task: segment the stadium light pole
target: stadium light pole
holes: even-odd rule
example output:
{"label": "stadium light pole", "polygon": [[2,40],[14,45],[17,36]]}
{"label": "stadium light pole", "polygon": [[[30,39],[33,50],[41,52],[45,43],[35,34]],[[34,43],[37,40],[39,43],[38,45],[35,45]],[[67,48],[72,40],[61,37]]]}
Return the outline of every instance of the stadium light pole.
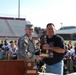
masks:
{"label": "stadium light pole", "polygon": [[61,28],[63,28],[63,23],[59,23],[61,24]]}
{"label": "stadium light pole", "polygon": [[20,0],[18,0],[18,18],[20,18]]}

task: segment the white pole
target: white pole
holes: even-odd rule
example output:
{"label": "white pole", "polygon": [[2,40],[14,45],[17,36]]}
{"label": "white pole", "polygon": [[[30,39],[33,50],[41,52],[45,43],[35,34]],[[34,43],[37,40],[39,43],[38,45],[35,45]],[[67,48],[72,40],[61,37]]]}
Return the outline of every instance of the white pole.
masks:
{"label": "white pole", "polygon": [[18,0],[18,18],[20,18],[20,0]]}
{"label": "white pole", "polygon": [[59,23],[61,24],[61,29],[63,27],[63,23]]}

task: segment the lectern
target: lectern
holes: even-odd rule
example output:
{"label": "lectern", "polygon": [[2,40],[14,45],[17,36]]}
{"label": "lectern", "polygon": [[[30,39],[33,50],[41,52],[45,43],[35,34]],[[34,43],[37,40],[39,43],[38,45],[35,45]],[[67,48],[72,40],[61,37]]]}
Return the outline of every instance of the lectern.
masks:
{"label": "lectern", "polygon": [[34,67],[34,62],[33,61],[29,61],[19,60],[0,60],[0,75],[38,75],[37,69],[32,68]]}

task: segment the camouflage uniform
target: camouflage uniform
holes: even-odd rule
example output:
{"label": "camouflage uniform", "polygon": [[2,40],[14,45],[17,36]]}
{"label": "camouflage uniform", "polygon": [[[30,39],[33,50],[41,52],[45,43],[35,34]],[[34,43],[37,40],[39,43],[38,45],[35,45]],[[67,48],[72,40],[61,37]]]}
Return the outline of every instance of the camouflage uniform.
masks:
{"label": "camouflage uniform", "polygon": [[23,59],[28,61],[33,60],[34,62],[35,58],[35,48],[33,40],[29,38],[27,34],[23,35],[23,36],[19,38],[18,45],[18,51],[19,49],[18,55],[18,59]]}

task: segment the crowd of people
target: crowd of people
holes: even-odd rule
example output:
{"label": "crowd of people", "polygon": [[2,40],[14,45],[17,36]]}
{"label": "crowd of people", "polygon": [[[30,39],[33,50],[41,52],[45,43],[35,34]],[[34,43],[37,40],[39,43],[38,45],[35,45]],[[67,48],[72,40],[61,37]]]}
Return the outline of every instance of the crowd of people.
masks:
{"label": "crowd of people", "polygon": [[75,42],[73,46],[72,44],[72,40],[71,42],[70,40],[68,44],[65,44],[65,54],[63,59],[64,61],[64,67],[65,73],[68,72],[66,73],[76,72],[76,44]]}
{"label": "crowd of people", "polygon": [[0,60],[6,60],[4,59],[9,60],[17,59],[18,49],[18,41],[14,40],[16,41],[13,41],[7,42],[7,40],[2,40],[0,44]]}
{"label": "crowd of people", "polygon": [[[69,41],[69,43],[67,44],[65,43],[63,38],[60,36],[56,34],[56,29],[54,24],[52,23],[48,23],[46,27],[46,33],[43,34],[45,35],[42,35],[36,43],[34,42],[32,37],[34,30],[33,25],[31,24],[27,24],[25,27],[25,34],[18,39],[18,40],[7,42],[7,40],[2,40],[0,44],[0,60],[18,60],[20,59],[28,61],[34,61],[35,63],[35,65],[38,69],[38,71],[42,72],[43,66],[45,67],[44,72],[48,73],[52,73],[61,75],[73,72],[76,72],[76,42],[73,47],[72,42],[73,41]],[[43,53],[46,54],[48,54],[48,57],[39,56]]]}

